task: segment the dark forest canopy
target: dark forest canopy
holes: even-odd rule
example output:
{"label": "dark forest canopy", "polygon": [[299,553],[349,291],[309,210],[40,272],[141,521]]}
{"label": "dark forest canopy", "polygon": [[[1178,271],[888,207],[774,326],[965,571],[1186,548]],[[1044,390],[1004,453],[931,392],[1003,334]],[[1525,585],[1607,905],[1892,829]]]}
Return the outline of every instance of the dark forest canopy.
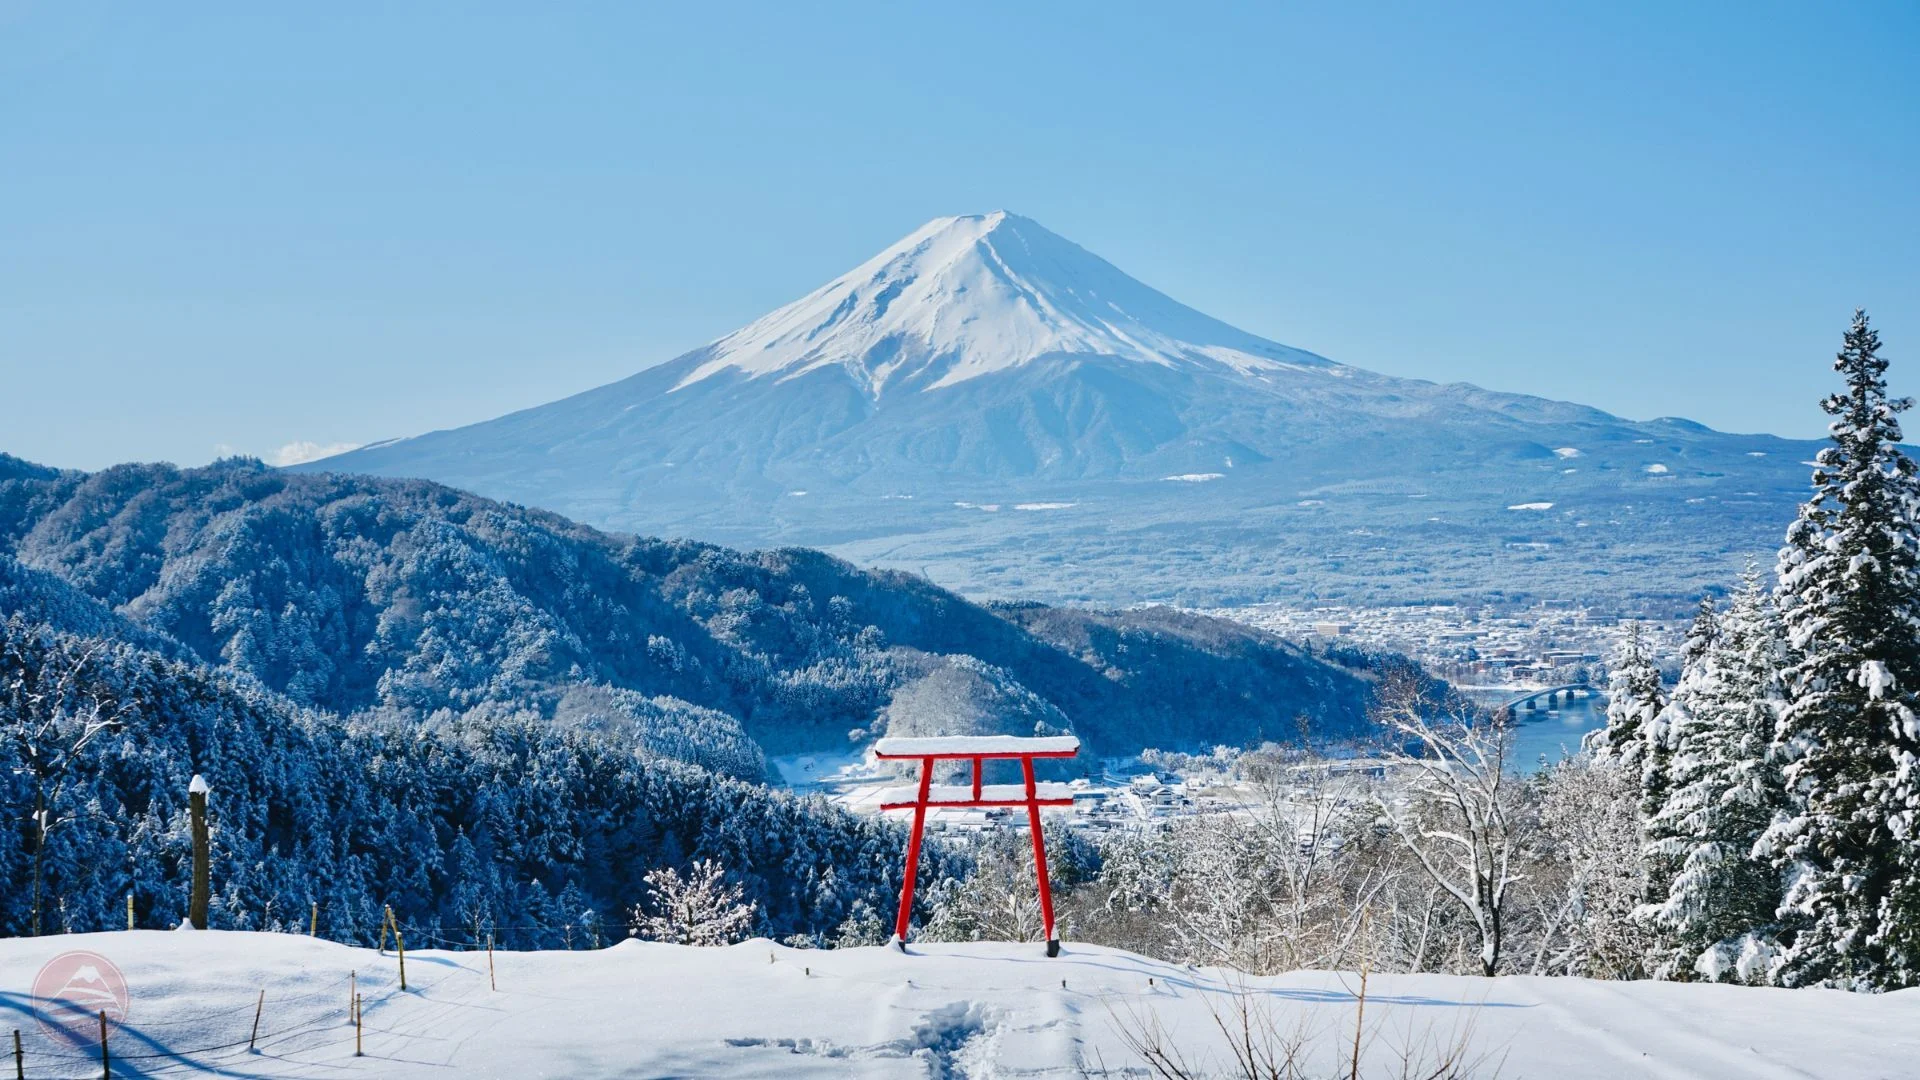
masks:
{"label": "dark forest canopy", "polygon": [[[189,850],[186,797],[193,774],[212,783],[214,891],[211,922],[217,928],[306,930],[315,903],[323,936],[371,942],[387,903],[402,922],[453,944],[472,944],[486,931],[512,947],[557,947],[619,937],[648,869],[717,860],[760,909],[756,930],[781,936],[830,934],[851,916],[886,904],[898,887],[899,826],[641,752],[615,732],[566,727],[501,705],[435,713],[422,722],[369,714],[345,720],[299,706],[240,674],[175,661],[120,643],[62,633],[15,615],[0,626],[0,807],[32,808],[38,786],[49,810],[42,926],[47,933],[123,927],[129,892],[141,926],[172,927],[184,917]],[[8,813],[0,849],[0,936],[26,933],[31,925],[33,830],[26,813]],[[42,769],[90,718],[111,724],[62,769]]]}

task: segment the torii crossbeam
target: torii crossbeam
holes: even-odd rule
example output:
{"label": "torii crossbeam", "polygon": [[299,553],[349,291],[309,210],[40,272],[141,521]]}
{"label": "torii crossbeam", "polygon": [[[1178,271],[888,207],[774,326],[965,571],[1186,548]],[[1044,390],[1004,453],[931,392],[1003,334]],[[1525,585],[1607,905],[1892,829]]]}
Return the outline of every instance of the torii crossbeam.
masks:
{"label": "torii crossbeam", "polygon": [[[889,788],[880,793],[881,810],[914,809],[894,943],[903,948],[907,937],[925,821],[929,808],[1026,807],[1030,827],[1048,957],[1058,956],[1059,942],[1055,928],[1040,808],[1072,806],[1071,790],[1064,784],[1035,782],[1035,759],[1073,758],[1080,748],[1077,737],[962,736],[917,738],[884,738],[875,743],[875,758],[893,761],[919,760],[921,767],[917,787]],[[993,759],[1021,761],[1024,783],[1020,785],[982,785],[982,761]],[[941,760],[971,760],[972,786],[931,784],[935,762]]]}

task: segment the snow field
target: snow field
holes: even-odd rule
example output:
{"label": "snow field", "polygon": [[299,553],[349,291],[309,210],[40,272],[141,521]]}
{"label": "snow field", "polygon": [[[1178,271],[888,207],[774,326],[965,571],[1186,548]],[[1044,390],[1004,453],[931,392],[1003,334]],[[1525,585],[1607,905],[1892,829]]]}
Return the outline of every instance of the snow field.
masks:
{"label": "snow field", "polygon": [[[59,1046],[37,1030],[28,996],[36,970],[58,953],[86,948],[112,960],[126,976],[132,999],[129,1020],[110,1035],[128,1076],[241,1075],[252,1077],[1029,1077],[1142,1076],[1123,1031],[1156,1021],[1192,1060],[1224,1061],[1213,1014],[1244,1001],[1282,1033],[1303,1032],[1329,1070],[1351,1048],[1356,975],[1310,971],[1258,979],[1167,964],[1115,950],[1073,945],[1052,961],[1034,944],[977,943],[808,952],[757,940],[718,950],[628,941],[601,951],[495,954],[499,991],[490,991],[485,952],[408,951],[408,991],[399,991],[395,956],[288,934],[145,932],[0,940],[0,1027],[22,1029],[30,1077],[90,1075],[98,1046]],[[1368,983],[1365,1070],[1398,1074],[1399,1048],[1466,1044],[1502,1078],[1729,1077],[1886,1078],[1920,1074],[1920,992],[1882,995],[1558,978],[1373,975]],[[364,994],[364,1056],[356,1058],[347,1008],[349,971]],[[259,1054],[244,1048],[257,994],[267,992]]]}

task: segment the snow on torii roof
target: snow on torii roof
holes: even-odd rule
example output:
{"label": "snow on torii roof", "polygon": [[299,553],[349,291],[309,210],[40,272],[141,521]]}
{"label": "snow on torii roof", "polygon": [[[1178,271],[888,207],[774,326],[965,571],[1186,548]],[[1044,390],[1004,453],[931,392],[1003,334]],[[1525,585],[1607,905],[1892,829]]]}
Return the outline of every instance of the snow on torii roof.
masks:
{"label": "snow on torii roof", "polygon": [[888,737],[878,740],[873,747],[876,756],[886,758],[963,757],[988,756],[999,757],[1048,756],[1071,756],[1079,751],[1080,741],[1074,736],[1025,737],[1001,735],[985,736]]}

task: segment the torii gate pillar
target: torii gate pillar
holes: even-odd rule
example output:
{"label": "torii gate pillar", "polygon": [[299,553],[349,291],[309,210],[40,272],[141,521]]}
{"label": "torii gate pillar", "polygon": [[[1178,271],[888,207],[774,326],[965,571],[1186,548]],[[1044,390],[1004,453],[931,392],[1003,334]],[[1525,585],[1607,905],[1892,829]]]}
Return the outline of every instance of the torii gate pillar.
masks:
{"label": "torii gate pillar", "polygon": [[[930,808],[1025,807],[1028,818],[1048,957],[1058,956],[1060,946],[1055,925],[1040,808],[1072,806],[1072,797],[1065,785],[1036,783],[1034,760],[1074,757],[1080,745],[1076,737],[972,736],[968,737],[883,738],[874,746],[877,760],[919,760],[920,774],[916,788],[891,788],[881,793],[881,810],[913,809],[914,813],[907,852],[904,878],[894,937],[895,945],[903,949],[910,929],[911,912],[926,817]],[[1023,784],[982,786],[982,762],[996,759],[1021,761]],[[936,760],[971,760],[972,786],[936,786],[931,783]]]}

